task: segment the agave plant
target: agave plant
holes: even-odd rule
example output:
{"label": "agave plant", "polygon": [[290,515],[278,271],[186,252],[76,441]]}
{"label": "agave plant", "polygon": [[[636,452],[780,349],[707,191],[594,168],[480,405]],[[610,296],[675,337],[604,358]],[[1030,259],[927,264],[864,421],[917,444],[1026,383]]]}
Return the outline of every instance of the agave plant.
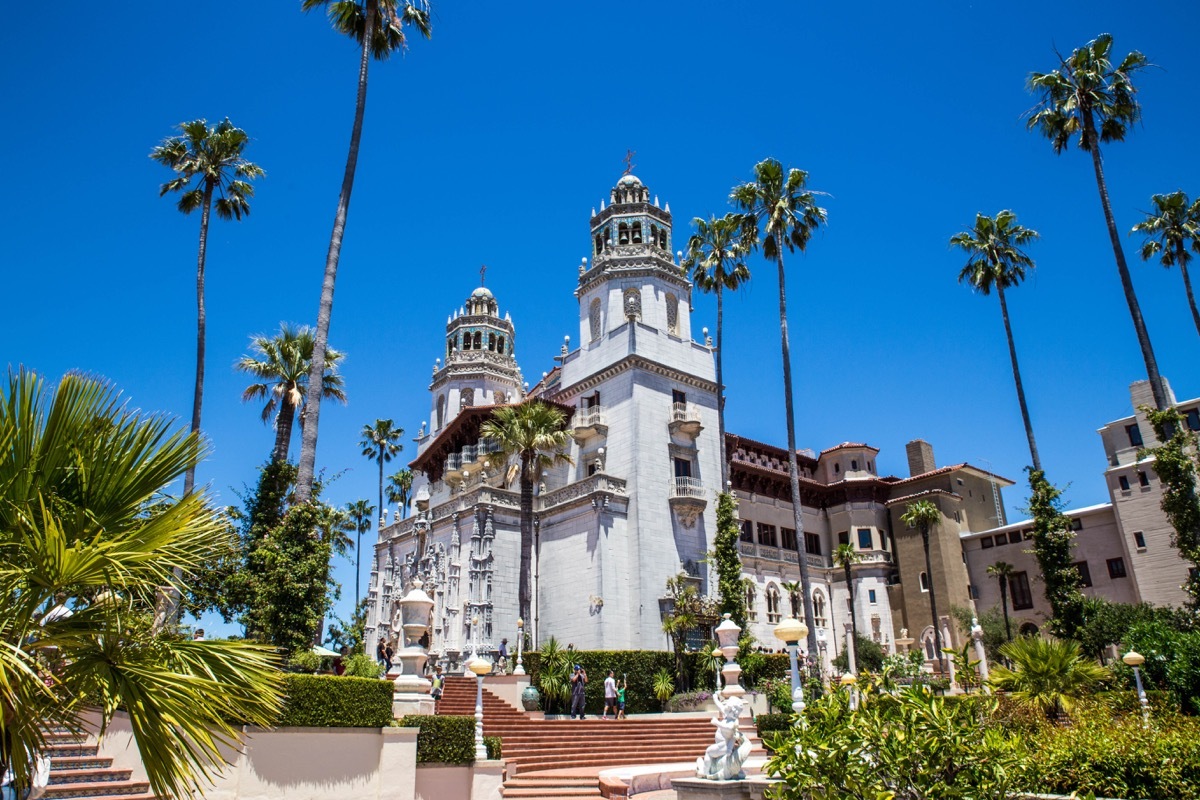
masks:
{"label": "agave plant", "polygon": [[1036,637],[1022,637],[1000,647],[1000,653],[1012,663],[1013,667],[996,666],[990,673],[990,683],[995,689],[1009,693],[1017,700],[1039,710],[1051,720],[1073,711],[1077,699],[1090,693],[1096,685],[1110,676],[1108,669],[1082,655],[1078,642]]}

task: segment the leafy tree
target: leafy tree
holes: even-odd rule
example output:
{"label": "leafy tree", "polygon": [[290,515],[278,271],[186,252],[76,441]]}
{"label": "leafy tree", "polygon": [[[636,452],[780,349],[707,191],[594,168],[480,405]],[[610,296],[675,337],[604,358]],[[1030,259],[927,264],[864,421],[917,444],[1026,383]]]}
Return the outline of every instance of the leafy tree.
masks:
{"label": "leafy tree", "polygon": [[[1160,506],[1173,528],[1172,545],[1178,549],[1181,556],[1200,569],[1200,495],[1197,491],[1197,474],[1196,454],[1200,444],[1195,433],[1188,428],[1179,412],[1173,408],[1157,412],[1144,407],[1140,410],[1147,414],[1160,445],[1139,451],[1139,458],[1154,457],[1153,467],[1162,484],[1163,499]],[[1192,606],[1200,605],[1200,571],[1193,569],[1184,587],[1190,596]]]}
{"label": "leafy tree", "polygon": [[1120,644],[1133,628],[1144,623],[1161,623],[1173,628],[1181,628],[1188,614],[1164,607],[1156,607],[1148,603],[1129,604],[1112,602],[1100,597],[1089,597],[1084,600],[1083,623],[1076,632],[1083,651],[1104,663],[1106,649],[1110,646]]}
{"label": "leafy tree", "polygon": [[[365,627],[368,610],[368,601],[365,597],[356,606],[349,621],[345,621],[335,617],[335,622],[330,625],[326,638],[326,643],[330,649],[340,652],[344,649],[351,654],[364,654]],[[361,677],[378,677],[378,670],[373,674],[365,675]],[[371,663],[375,664],[374,660],[370,659]]]}
{"label": "leafy tree", "polygon": [[1015,570],[1012,564],[1000,561],[987,567],[987,574],[997,578],[999,587],[1004,623],[1005,639],[1010,641],[1012,639],[1008,605],[1008,588],[1011,577]]}
{"label": "leafy tree", "polygon": [[792,373],[787,313],[784,252],[805,251],[814,230],[826,223],[826,210],[816,205],[816,194],[807,187],[808,173],[797,169],[786,169],[776,159],[766,159],[755,165],[753,181],[736,186],[731,193],[730,200],[742,211],[743,239],[749,248],[761,250],[765,258],[776,263],[779,288],[779,309],[790,485],[799,569],[803,592],[804,618],[809,630],[807,648],[808,653],[818,653],[809,568],[803,547],[804,533],[796,447]]}
{"label": "leafy tree", "polygon": [[260,637],[289,654],[307,648],[314,639],[329,607],[327,579],[331,548],[329,542],[316,534],[321,515],[320,505],[296,504],[289,509],[278,526],[270,530],[260,544],[248,557],[249,566],[261,577],[255,586],[253,605]]}
{"label": "leafy tree", "polygon": [[411,27],[427,39],[431,32],[429,6],[422,0],[415,4],[405,0],[303,0],[300,7],[306,12],[319,7],[327,8],[330,21],[336,32],[355,38],[361,48],[354,118],[345,168],[327,255],[315,335],[307,399],[306,416],[311,415],[302,431],[302,442],[297,482],[297,499],[303,503],[310,502],[313,496],[321,395],[320,387],[327,363],[327,348],[335,287],[341,250],[358,158],[368,86],[368,72],[371,59],[382,61],[406,47],[405,27]]}
{"label": "leafy tree", "polygon": [[[878,643],[869,638],[854,634],[854,651],[856,658],[856,666],[859,672],[880,672],[883,667],[885,656],[882,646]],[[833,665],[839,674],[849,671],[849,651],[845,636],[843,639],[843,646],[837,656],[833,660]]]}
{"label": "leafy tree", "polygon": [[[200,208],[201,216],[197,266],[197,355],[191,424],[191,433],[200,434],[206,341],[205,275],[209,221],[214,202],[218,217],[225,220],[239,220],[250,212],[249,199],[254,195],[253,180],[265,174],[262,168],[242,157],[249,135],[226,119],[215,126],[208,126],[203,118],[178,125],[183,135],[166,139],[150,153],[150,158],[171,169],[177,177],[161,185],[160,196],[173,192],[182,192],[176,208],[186,215]],[[195,469],[194,463],[184,475],[184,493],[189,494],[194,489]]]}
{"label": "leafy tree", "polygon": [[384,506],[384,464],[389,462],[404,449],[401,440],[404,435],[404,429],[395,425],[392,419],[377,419],[373,425],[363,425],[360,444],[363,456],[376,461],[378,466],[378,510],[382,519]]}
{"label": "leafy tree", "polygon": [[[1156,688],[1169,691],[1176,696],[1184,709],[1191,714],[1200,714],[1200,632],[1180,630],[1178,626],[1163,620],[1147,620],[1133,625],[1125,634],[1121,648],[1122,652],[1135,650],[1147,659],[1142,666],[1142,677],[1147,689]],[[1123,664],[1116,662],[1113,667],[1115,672],[1128,679],[1125,685],[1132,686],[1133,679]]]}
{"label": "leafy tree", "polygon": [[989,664],[999,663],[1002,659],[1000,652],[1000,647],[1010,640],[1007,636],[1005,624],[1006,620],[1001,615],[1000,611],[994,607],[978,613],[971,608],[951,605],[950,613],[962,630],[970,631],[974,622],[977,622],[983,631],[983,641]]}
{"label": "leafy tree", "polygon": [[[402,519],[407,516],[408,506],[410,499],[414,476],[411,470],[407,468],[403,468],[388,478],[388,482],[385,488],[386,499],[390,503],[396,503]],[[419,551],[423,553],[423,548]]]}
{"label": "leafy tree", "polygon": [[355,591],[356,604],[361,600],[360,578],[361,574],[361,539],[363,534],[370,531],[375,509],[363,498],[346,505],[346,512],[349,516],[351,521],[351,530],[357,534],[357,543],[355,563],[356,576]]}
{"label": "leafy tree", "polygon": [[733,621],[741,628],[746,628],[746,608],[745,597],[742,587],[742,565],[739,549],[740,533],[736,516],[737,500],[732,492],[720,492],[717,499],[717,530],[714,539],[714,550],[713,559],[717,576],[718,609],[721,614],[729,613]]}
{"label": "leafy tree", "polygon": [[834,566],[840,567],[843,571],[848,593],[850,606],[850,613],[854,643],[859,640],[856,615],[854,608],[855,591],[852,575],[852,569],[854,565],[862,561],[862,556],[848,543],[842,543],[837,546],[832,554]]}
{"label": "leafy tree", "polygon": [[670,610],[663,616],[662,628],[670,639],[675,658],[676,676],[681,691],[688,691],[690,687],[690,676],[684,659],[689,635],[716,619],[716,608],[712,600],[702,595],[689,575],[682,572],[667,580],[666,589],[671,602]]}
{"label": "leafy tree", "polygon": [[1157,194],[1152,196],[1155,212],[1147,214],[1146,219],[1133,227],[1133,232],[1141,233],[1146,237],[1141,250],[1142,259],[1148,261],[1156,255],[1160,256],[1160,262],[1165,269],[1178,265],[1183,279],[1186,295],[1195,326],[1200,334],[1200,311],[1197,307],[1187,267],[1192,257],[1188,249],[1200,255],[1200,199],[1192,202],[1182,190],[1168,194]]}
{"label": "leafy tree", "polygon": [[271,726],[281,706],[281,680],[276,659],[268,650],[243,641],[195,640],[151,623],[160,587],[186,588],[179,578],[220,552],[231,531],[199,490],[173,500],[164,490],[199,461],[205,450],[197,435],[176,430],[172,420],[129,410],[111,385],[79,375],[67,375],[52,389],[34,372],[11,373],[0,406],[0,612],[0,761],[12,770],[17,787],[30,787],[33,764],[47,752],[47,730],[58,725],[74,731],[85,706],[98,708],[105,725],[120,708],[127,712],[153,794],[180,797],[196,792],[224,766],[223,748],[240,742],[240,721]]}
{"label": "leafy tree", "polygon": [[556,463],[571,463],[565,452],[569,438],[565,430],[566,418],[564,413],[555,406],[536,400],[519,405],[499,408],[481,425],[481,435],[497,444],[505,459],[516,458],[520,461],[520,490],[521,544],[519,587],[519,618],[530,619],[533,534],[533,486],[543,470]]}
{"label": "leafy tree", "polygon": [[[301,423],[313,349],[313,331],[307,326],[298,327],[282,323],[278,334],[272,337],[260,334],[250,338],[253,355],[244,355],[236,362],[235,367],[260,379],[243,390],[242,402],[266,398],[262,413],[263,422],[267,423],[274,416],[276,439],[272,455],[274,461],[287,461],[296,411],[301,410]],[[346,398],[342,376],[338,372],[338,364],[344,357],[343,353],[331,348],[327,350],[322,392],[323,397],[345,403]]]}
{"label": "leafy tree", "polygon": [[696,232],[690,237],[682,264],[683,270],[691,272],[694,285],[705,293],[715,293],[717,304],[717,327],[716,375],[718,390],[718,436],[721,465],[721,493],[728,491],[728,465],[725,447],[723,362],[723,294],[725,290],[736,291],[750,279],[750,272],[744,261],[748,249],[741,236],[744,225],[740,215],[730,213],[719,219],[711,216],[707,221],[699,217],[692,219]]}
{"label": "leafy tree", "polygon": [[941,513],[937,505],[928,499],[908,503],[900,519],[906,526],[919,528],[924,551],[931,614],[935,640],[935,647],[938,654],[941,671],[946,673],[946,665],[941,634],[941,627],[936,604],[936,592],[929,545],[929,536],[931,528],[941,524]]}
{"label": "leafy tree", "polygon": [[969,258],[958,277],[959,283],[967,283],[976,291],[986,296],[995,288],[1000,304],[1017,393],[1034,469],[1042,470],[1019,368],[1004,290],[1016,287],[1024,279],[1026,270],[1033,270],[1034,261],[1020,248],[1037,239],[1039,234],[1035,231],[1017,224],[1015,213],[1004,209],[993,218],[977,213],[974,229],[959,233],[951,238],[950,245],[966,252]]}
{"label": "leafy tree", "polygon": [[1112,211],[1103,170],[1100,144],[1123,141],[1130,127],[1140,119],[1141,113],[1132,76],[1149,65],[1146,57],[1138,51],[1129,52],[1115,67],[1111,59],[1113,36],[1104,33],[1060,60],[1059,68],[1045,73],[1031,73],[1028,82],[1028,89],[1038,96],[1037,111],[1028,119],[1028,128],[1040,132],[1050,140],[1056,153],[1061,154],[1076,135],[1078,147],[1090,154],[1110,240],[1123,289],[1142,353],[1157,409],[1164,410],[1169,406],[1149,336],[1135,292]]}
{"label": "leafy tree", "polygon": [[1001,647],[1001,654],[1013,664],[1012,670],[1000,664],[991,670],[990,683],[998,690],[1007,692],[1019,701],[1037,709],[1053,720],[1072,710],[1079,698],[1091,693],[1096,685],[1109,676],[1108,670],[1083,655],[1077,642],[1037,637],[1021,637]]}
{"label": "leafy tree", "polygon": [[1080,590],[1080,575],[1074,564],[1073,550],[1074,538],[1070,518],[1062,513],[1061,491],[1047,481],[1043,473],[1031,468],[1028,471],[1031,490],[1028,510],[1033,521],[1033,551],[1038,562],[1043,581],[1045,595],[1053,614],[1050,625],[1056,636],[1073,639],[1082,620],[1083,596]]}

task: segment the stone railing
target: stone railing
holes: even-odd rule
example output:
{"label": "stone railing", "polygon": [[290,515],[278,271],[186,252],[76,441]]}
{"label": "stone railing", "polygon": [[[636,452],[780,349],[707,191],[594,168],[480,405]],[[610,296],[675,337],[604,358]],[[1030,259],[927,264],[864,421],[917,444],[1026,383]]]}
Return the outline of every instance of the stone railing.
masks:
{"label": "stone railing", "polygon": [[706,489],[699,479],[690,477],[675,477],[670,490],[670,498],[693,498],[706,499],[707,493]]}
{"label": "stone railing", "polygon": [[687,403],[672,403],[670,422],[701,422],[701,417],[699,409],[695,404]]}
{"label": "stone railing", "polygon": [[535,499],[535,508],[540,511],[547,511],[570,502],[596,494],[604,494],[618,496],[626,496],[626,481],[603,473],[598,472],[582,480],[551,491],[541,495]]}
{"label": "stone railing", "polygon": [[575,428],[584,428],[593,427],[599,425],[606,425],[606,415],[602,406],[597,405],[589,407],[582,407],[577,410],[572,423]]}

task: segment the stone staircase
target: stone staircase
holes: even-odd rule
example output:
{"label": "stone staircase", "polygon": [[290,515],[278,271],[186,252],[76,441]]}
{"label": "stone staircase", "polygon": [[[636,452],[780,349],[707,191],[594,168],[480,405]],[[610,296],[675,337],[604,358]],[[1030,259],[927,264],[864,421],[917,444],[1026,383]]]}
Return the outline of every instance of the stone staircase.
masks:
{"label": "stone staircase", "polygon": [[[693,762],[714,739],[714,728],[708,717],[668,715],[620,720],[605,720],[590,715],[584,720],[534,720],[487,690],[484,686],[484,735],[501,737],[507,770],[502,797],[550,799],[601,797],[597,774],[604,768],[650,764]],[[448,677],[437,714],[474,716],[476,691],[474,678]],[[755,743],[755,754],[763,753],[752,725],[745,731]]]}
{"label": "stone staircase", "polygon": [[47,732],[48,753],[51,765],[49,783],[42,796],[48,800],[91,800],[95,798],[118,798],[122,800],[155,800],[146,781],[133,781],[131,770],[113,768],[111,758],[98,757],[98,746],[92,737],[81,734],[73,734],[63,729],[53,729]]}

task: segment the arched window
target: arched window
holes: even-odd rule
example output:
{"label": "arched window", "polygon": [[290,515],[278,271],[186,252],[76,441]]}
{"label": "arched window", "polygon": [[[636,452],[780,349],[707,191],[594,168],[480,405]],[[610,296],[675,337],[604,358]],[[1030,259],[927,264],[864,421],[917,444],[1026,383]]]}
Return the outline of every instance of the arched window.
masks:
{"label": "arched window", "polygon": [[595,254],[598,255],[603,253],[603,240],[601,234],[597,234],[595,238]]}
{"label": "arched window", "polygon": [[632,244],[640,244],[643,242],[642,231],[642,227],[640,222],[634,222],[632,226]]}
{"label": "arched window", "polygon": [[474,390],[470,388],[462,390],[461,397],[461,406],[465,408],[474,405]]}
{"label": "arched window", "polygon": [[1020,626],[1019,631],[1020,635],[1025,636],[1035,636],[1039,634],[1039,630],[1038,626],[1030,622],[1025,622]]}
{"label": "arched window", "polygon": [[636,288],[630,288],[625,290],[624,295],[624,308],[626,317],[630,317],[634,319],[640,320],[641,316],[641,292]]}
{"label": "arched window", "polygon": [[745,586],[745,598],[747,610],[747,619],[754,622],[757,618],[756,601],[756,589],[753,583],[747,579]]}
{"label": "arched window", "polygon": [[779,588],[773,583],[768,585],[766,592],[767,622],[773,624],[777,623],[781,620],[780,607],[780,602],[781,598]]}
{"label": "arched window", "polygon": [[497,351],[502,354],[506,353],[505,352],[505,336],[499,336],[497,340]]}
{"label": "arched window", "polygon": [[678,335],[678,308],[679,304],[678,299],[674,294],[668,293],[666,297],[667,325],[668,333],[672,335]]}
{"label": "arched window", "polygon": [[590,302],[589,315],[591,341],[597,341],[601,336],[601,299],[595,298]]}
{"label": "arched window", "polygon": [[922,571],[919,575],[920,590],[923,592],[929,592],[929,587],[928,576],[926,572]]}
{"label": "arched window", "polygon": [[488,350],[494,352],[496,349],[496,337],[494,333],[488,333]]}
{"label": "arched window", "polygon": [[455,337],[449,337],[447,341],[447,355],[451,354],[455,351],[456,347],[456,341]]}
{"label": "arched window", "polygon": [[659,246],[659,228],[654,224],[650,224],[650,243],[655,246]]}
{"label": "arched window", "polygon": [[482,349],[482,333],[479,331],[475,331],[473,335],[473,349],[477,350]]}
{"label": "arched window", "polygon": [[814,624],[822,628],[827,627],[826,610],[826,602],[824,594],[818,589],[813,593]]}
{"label": "arched window", "polygon": [[629,234],[628,225],[625,223],[619,223],[618,228],[618,245],[625,245],[629,244]]}
{"label": "arched window", "polygon": [[933,626],[928,626],[922,634],[921,639],[922,646],[924,650],[926,660],[933,661],[937,659],[938,655],[936,651],[936,640]]}

